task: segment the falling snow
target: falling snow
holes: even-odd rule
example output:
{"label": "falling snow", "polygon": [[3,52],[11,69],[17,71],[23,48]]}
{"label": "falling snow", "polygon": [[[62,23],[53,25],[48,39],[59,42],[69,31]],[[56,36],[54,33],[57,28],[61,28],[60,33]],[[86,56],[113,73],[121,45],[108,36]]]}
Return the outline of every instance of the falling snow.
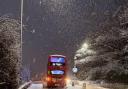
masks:
{"label": "falling snow", "polygon": [[[120,49],[117,44],[111,44],[111,41],[116,41],[118,37],[126,38],[127,34],[127,30],[124,28],[127,28],[127,20],[126,15],[127,17],[127,12],[126,10],[122,17],[122,14],[118,13],[120,11],[121,5],[122,5],[126,4],[127,0],[24,0],[24,10],[23,21],[25,26],[27,30],[23,30],[23,42],[25,43],[23,46],[23,63],[24,65],[28,64],[32,64],[30,66],[32,70],[32,74],[34,77],[34,75],[37,71],[41,73],[46,67],[46,63],[43,61],[46,61],[49,54],[61,54],[66,55],[69,60],[71,64],[72,67],[73,65],[73,60],[74,54],[76,60],[83,59],[80,61],[85,62],[90,62],[90,59],[94,59],[96,58],[98,59],[96,55],[92,57],[92,55],[95,55],[103,54],[111,49],[112,53],[105,54],[110,56],[118,54],[118,52],[113,53],[113,50],[122,50],[120,46]],[[0,15],[3,15],[8,16],[4,14],[12,13],[11,16],[19,19],[20,11],[20,0],[12,0],[11,3],[6,0],[0,1],[0,5],[1,11]],[[118,15],[119,15],[121,23],[120,22],[121,28],[115,27],[112,28],[116,30],[114,31],[110,28],[109,28],[109,27],[117,25],[113,23],[109,24],[108,21],[113,22],[111,17],[115,17],[114,18],[118,17]],[[100,64],[106,63],[106,60],[111,58],[104,58],[105,60],[100,61],[98,60]],[[119,28],[120,30],[120,35],[119,37],[116,33]],[[32,66],[33,62],[33,56],[34,56],[36,62]],[[89,44],[89,47],[85,47],[87,46],[83,44],[85,43]],[[126,45],[124,49],[126,53],[127,51],[127,47]],[[90,56],[88,57],[85,60],[85,56]],[[99,68],[94,68],[99,70],[101,69]],[[90,73],[94,72],[94,70],[92,70]],[[104,44],[105,41],[108,44]],[[124,30],[120,29],[123,27]],[[100,58],[104,57],[101,55]],[[103,30],[100,32],[101,28]],[[113,31],[111,31],[108,29],[111,29]],[[110,65],[112,64],[108,64],[108,66]],[[90,75],[89,78],[91,78]],[[110,26],[105,26],[108,25]],[[108,30],[110,31],[109,33]],[[107,35],[105,34],[108,33]],[[86,37],[86,42],[85,40]]]}
{"label": "falling snow", "polygon": [[34,29],[30,32],[33,34],[37,31]]}

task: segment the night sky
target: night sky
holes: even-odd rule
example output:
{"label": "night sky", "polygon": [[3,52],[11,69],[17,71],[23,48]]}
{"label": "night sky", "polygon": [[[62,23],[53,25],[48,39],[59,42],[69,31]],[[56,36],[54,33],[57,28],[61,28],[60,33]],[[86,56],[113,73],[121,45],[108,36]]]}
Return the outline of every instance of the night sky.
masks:
{"label": "night sky", "polygon": [[[98,23],[103,21],[105,20],[107,15],[113,13],[117,7],[118,5],[117,0],[24,0],[24,13],[23,20],[25,27],[24,31],[23,32],[23,64],[29,66],[33,74],[38,73],[40,73],[46,71],[46,67],[48,55],[53,54],[61,54],[67,56],[68,60],[69,60],[73,59],[75,52],[79,47],[84,40],[87,34],[91,31],[95,31],[95,29],[98,29],[97,25],[99,24]],[[0,16],[7,16],[7,15],[13,18],[20,20],[20,0],[0,0]]]}

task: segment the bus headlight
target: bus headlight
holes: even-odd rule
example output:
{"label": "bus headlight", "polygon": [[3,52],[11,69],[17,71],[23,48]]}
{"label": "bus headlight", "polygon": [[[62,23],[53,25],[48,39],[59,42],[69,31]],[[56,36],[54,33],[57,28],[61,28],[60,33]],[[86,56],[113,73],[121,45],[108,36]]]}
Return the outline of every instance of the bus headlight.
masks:
{"label": "bus headlight", "polygon": [[70,83],[72,81],[68,78],[65,79],[66,83]]}
{"label": "bus headlight", "polygon": [[51,81],[51,79],[52,78],[48,77],[47,76],[46,81]]}

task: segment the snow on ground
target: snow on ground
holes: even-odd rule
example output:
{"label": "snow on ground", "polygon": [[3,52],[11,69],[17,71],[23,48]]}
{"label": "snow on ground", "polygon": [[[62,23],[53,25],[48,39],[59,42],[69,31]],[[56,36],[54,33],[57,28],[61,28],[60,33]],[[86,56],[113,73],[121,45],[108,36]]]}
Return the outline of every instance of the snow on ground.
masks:
{"label": "snow on ground", "polygon": [[43,89],[43,84],[31,84],[31,86],[27,89]]}
{"label": "snow on ground", "polygon": [[82,89],[82,86],[76,85],[74,86],[68,86],[67,89]]}
{"label": "snow on ground", "polygon": [[[73,86],[72,87],[72,83],[69,83],[66,88],[63,89],[109,89],[107,88],[100,87],[98,84],[95,84],[91,82],[85,81],[87,82],[83,81],[77,81],[77,83]],[[31,85],[26,89],[49,89],[47,88],[43,88],[43,84],[41,83],[31,83]],[[61,89],[59,88],[54,88],[57,89]],[[20,88],[18,89],[22,89],[24,88]],[[83,85],[84,83],[84,87]]]}

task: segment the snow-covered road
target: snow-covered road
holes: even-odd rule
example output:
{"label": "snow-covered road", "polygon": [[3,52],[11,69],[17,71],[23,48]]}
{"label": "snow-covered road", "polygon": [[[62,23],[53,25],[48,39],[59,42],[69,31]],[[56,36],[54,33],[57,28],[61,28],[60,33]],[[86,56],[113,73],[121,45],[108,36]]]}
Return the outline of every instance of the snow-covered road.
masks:
{"label": "snow-covered road", "polygon": [[[31,86],[27,89],[50,89],[48,88],[44,88],[40,85],[36,86]],[[83,88],[81,86],[77,86],[71,87],[73,86],[68,86],[69,87],[63,89],[81,89]],[[61,89],[63,88],[49,88],[52,89]]]}
{"label": "snow-covered road", "polygon": [[[80,83],[80,84],[73,86],[72,87],[70,83],[66,88],[63,89],[107,89],[107,88],[100,87],[100,86],[96,84],[86,83],[86,85],[87,86],[83,87],[83,83]],[[47,88],[43,88],[43,84],[41,83],[31,83],[31,85],[27,88],[18,88],[21,89],[49,89]],[[63,88],[50,88],[53,89],[61,89]]]}
{"label": "snow-covered road", "polygon": [[41,84],[30,84],[32,85],[28,88],[26,89],[43,89],[43,85]]}
{"label": "snow-covered road", "polygon": [[[102,88],[97,86],[93,86],[89,85],[89,86],[82,88],[82,86],[69,86],[66,88],[63,89],[105,89],[106,88]],[[47,88],[43,88],[40,86],[34,86],[32,87],[27,88],[30,89],[49,89]],[[63,88],[50,88],[53,89],[61,89]]]}

